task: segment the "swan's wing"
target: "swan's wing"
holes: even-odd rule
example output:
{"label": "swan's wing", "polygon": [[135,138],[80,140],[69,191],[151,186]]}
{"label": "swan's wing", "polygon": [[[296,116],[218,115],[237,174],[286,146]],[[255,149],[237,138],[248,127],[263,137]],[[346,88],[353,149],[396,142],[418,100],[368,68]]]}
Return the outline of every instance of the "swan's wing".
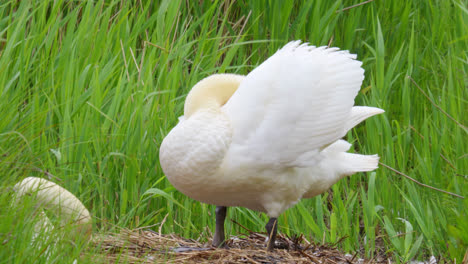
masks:
{"label": "swan's wing", "polygon": [[344,136],[348,128],[346,124],[349,117],[357,94],[364,78],[364,70],[360,67],[362,63],[356,60],[356,55],[351,54],[347,51],[341,51],[336,48],[316,47],[296,41],[289,43],[245,77],[237,90],[223,108],[225,112],[232,121],[233,133],[232,148],[236,155],[255,160],[258,163],[286,166],[311,166],[317,162],[318,151]]}

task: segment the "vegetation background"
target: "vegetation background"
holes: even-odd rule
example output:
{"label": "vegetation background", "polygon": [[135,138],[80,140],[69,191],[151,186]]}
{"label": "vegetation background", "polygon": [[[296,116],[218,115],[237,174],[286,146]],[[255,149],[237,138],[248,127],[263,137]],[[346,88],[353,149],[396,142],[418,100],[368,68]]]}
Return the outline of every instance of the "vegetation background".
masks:
{"label": "vegetation background", "polygon": [[[372,118],[347,134],[347,138],[360,153],[379,153],[382,162],[426,184],[464,196],[468,195],[467,93],[468,75],[468,2],[461,0],[429,1],[420,0],[404,1],[350,1],[248,1],[142,1],[105,0],[95,1],[34,0],[28,1],[0,1],[0,244],[0,263],[70,263],[84,251],[91,252],[80,258],[92,262],[93,249],[82,243],[47,243],[60,250],[49,251],[31,241],[37,209],[32,201],[13,205],[13,184],[28,176],[44,177],[58,183],[79,197],[93,214],[95,233],[107,232],[119,227],[134,228],[158,224],[166,219],[161,231],[207,241],[214,226],[214,207],[194,201],[177,192],[165,178],[159,165],[158,151],[160,143],[182,113],[185,95],[197,81],[213,73],[224,72],[246,74],[287,42],[298,39],[317,45],[331,45],[356,53],[367,74],[355,104],[380,107],[386,110],[385,114]],[[369,257],[384,253],[399,263],[434,256],[443,261],[456,260],[459,264],[468,246],[468,200],[423,188],[382,166],[375,173],[354,175],[335,184],[328,193],[301,202],[279,218],[279,231],[288,235],[303,234],[312,241],[338,244],[343,251]],[[240,208],[231,208],[228,217],[253,230],[264,230],[266,215]],[[227,220],[227,234],[235,235],[246,231]]]}

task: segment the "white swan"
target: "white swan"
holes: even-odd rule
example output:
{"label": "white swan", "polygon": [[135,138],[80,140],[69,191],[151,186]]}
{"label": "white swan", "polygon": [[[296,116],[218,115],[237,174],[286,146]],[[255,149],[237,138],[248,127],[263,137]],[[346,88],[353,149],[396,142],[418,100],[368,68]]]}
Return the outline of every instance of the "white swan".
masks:
{"label": "white swan", "polygon": [[160,148],[160,163],[167,178],[179,191],[196,200],[216,205],[216,229],[213,241],[213,246],[222,246],[224,242],[224,222],[227,206],[240,206],[267,213],[270,218],[266,228],[270,237],[267,248],[273,250],[277,227],[276,219],[280,214],[303,198],[310,198],[322,193],[343,177],[361,171],[371,171],[378,167],[378,156],[346,153],[352,144],[340,139],[353,127],[368,117],[385,112],[381,109],[370,107],[353,107],[355,98],[364,78],[364,71],[354,55],[336,48],[316,47],[296,41],[289,43],[246,76],[230,74],[216,74],[203,79],[192,88],[185,101],[184,115],[163,141]]}
{"label": "white swan", "polygon": [[[50,181],[41,178],[33,177],[28,177],[23,180],[14,186],[16,193],[14,197],[13,205],[17,205],[23,200],[25,196],[31,196],[33,201],[38,211],[38,215],[31,220],[35,223],[31,244],[44,250],[41,254],[45,254],[47,262],[54,251],[56,253],[58,249],[57,245],[67,234],[76,239],[78,237],[88,238],[91,234],[92,228],[92,224],[91,217],[88,211],[77,197],[62,187]],[[60,226],[55,226],[42,209],[46,209],[60,220]],[[64,226],[72,228],[63,228]]]}
{"label": "white swan", "polygon": [[83,234],[87,236],[91,235],[92,227],[92,223],[90,213],[84,206],[79,199],[67,190],[52,182],[41,178],[33,177],[28,177],[15,185],[14,189],[16,192],[15,199],[15,203],[19,203],[23,198],[25,196],[32,196],[40,209],[37,221],[35,227],[36,236],[41,232],[51,232],[55,227],[46,215],[42,209],[45,208],[60,220],[60,224],[63,226],[71,224],[75,230],[77,234]]}

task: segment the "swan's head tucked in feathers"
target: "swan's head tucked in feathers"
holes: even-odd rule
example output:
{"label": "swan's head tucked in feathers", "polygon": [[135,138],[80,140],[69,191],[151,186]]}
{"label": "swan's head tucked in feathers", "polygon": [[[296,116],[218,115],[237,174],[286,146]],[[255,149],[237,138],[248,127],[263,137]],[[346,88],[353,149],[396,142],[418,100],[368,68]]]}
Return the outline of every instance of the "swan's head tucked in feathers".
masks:
{"label": "swan's head tucked in feathers", "polygon": [[[228,101],[238,88],[244,76],[232,74],[214,74],[200,81],[191,89],[185,101],[184,116],[179,117],[179,122],[164,139],[160,148],[160,163],[167,177],[176,188],[184,190],[205,181],[204,177],[214,175],[222,162],[231,142],[232,134],[232,128],[226,115],[221,111],[221,107]],[[184,192],[197,200],[200,193],[198,189],[191,192]]]}
{"label": "swan's head tucked in feathers", "polygon": [[244,78],[244,76],[233,74],[214,74],[198,82],[191,90],[187,96],[184,109],[184,117],[188,118],[197,111],[201,109],[212,108],[218,108],[224,105],[235,92]]}
{"label": "swan's head tucked in feathers", "polygon": [[213,245],[220,246],[224,240],[225,206],[241,206],[267,213],[270,218],[267,229],[271,239],[268,245],[269,251],[273,248],[275,232],[269,224],[283,212],[303,198],[309,198],[322,193],[344,176],[376,169],[378,165],[378,155],[363,155],[347,152],[351,145],[341,139],[350,129],[369,117],[384,112],[376,107],[354,106],[354,101],[364,78],[364,70],[354,54],[334,48],[317,47],[296,41],[288,44],[244,77],[232,74],[215,74],[200,81],[192,88],[185,101],[184,117],[165,137],[160,148],[160,162],[167,179],[180,191],[193,199],[218,206],[216,213],[216,230]]}

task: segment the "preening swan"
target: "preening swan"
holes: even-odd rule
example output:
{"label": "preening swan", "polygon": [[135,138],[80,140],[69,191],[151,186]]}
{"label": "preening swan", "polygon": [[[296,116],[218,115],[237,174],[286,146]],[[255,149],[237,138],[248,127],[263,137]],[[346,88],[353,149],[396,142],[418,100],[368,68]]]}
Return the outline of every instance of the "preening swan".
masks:
{"label": "preening swan", "polygon": [[[38,210],[38,215],[31,220],[35,221],[34,232],[32,238],[31,245],[44,249],[41,254],[47,255],[47,261],[51,253],[57,251],[57,243],[63,239],[64,235],[71,235],[72,238],[77,238],[81,236],[87,238],[91,235],[92,227],[92,222],[89,212],[77,197],[62,187],[50,181],[41,178],[33,177],[27,177],[13,187],[16,192],[14,199],[14,203],[18,204],[23,200],[25,196],[31,196]],[[50,220],[43,209],[47,209],[53,215],[59,219],[60,226],[55,226]],[[64,229],[64,226],[72,227]]]}
{"label": "preening swan", "polygon": [[89,211],[83,205],[80,200],[67,190],[60,186],[50,181],[41,178],[33,177],[28,177],[15,185],[14,189],[16,192],[15,200],[17,204],[25,196],[33,196],[39,207],[39,219],[36,225],[36,231],[38,232],[42,229],[49,231],[55,227],[53,225],[41,208],[46,208],[55,215],[55,217],[59,218],[62,225],[72,224],[76,229],[77,232],[90,235],[92,230],[92,225]]}
{"label": "preening swan", "polygon": [[280,214],[303,198],[311,198],[324,192],[344,176],[363,171],[372,171],[378,167],[378,156],[346,153],[352,145],[341,139],[349,130],[365,119],[385,111],[374,107],[354,106],[354,101],[364,78],[364,71],[354,55],[336,48],[318,47],[296,41],[290,42],[246,76],[231,74],[216,74],[203,79],[194,86],[186,98],[183,117],[164,139],[160,148],[160,163],[167,178],[179,191],[196,200],[216,206],[216,229],[212,245],[221,247],[224,243],[224,223],[227,206],[239,206],[267,213],[271,220],[265,225],[270,238],[267,246],[268,250],[273,250],[277,228],[276,219]]}

